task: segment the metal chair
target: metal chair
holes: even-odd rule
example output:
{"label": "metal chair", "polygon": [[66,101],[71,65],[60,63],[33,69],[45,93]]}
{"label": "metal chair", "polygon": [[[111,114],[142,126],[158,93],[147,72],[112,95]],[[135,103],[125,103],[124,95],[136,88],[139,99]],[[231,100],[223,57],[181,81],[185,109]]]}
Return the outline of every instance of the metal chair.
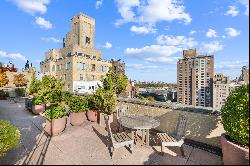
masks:
{"label": "metal chair", "polygon": [[180,147],[182,156],[184,156],[183,146],[182,146],[184,142],[184,138],[186,134],[187,124],[187,118],[183,115],[179,115],[175,130],[173,133],[173,134],[162,133],[158,133],[156,134],[158,139],[161,143],[161,151],[162,155],[164,155],[163,151],[165,146],[175,146]]}
{"label": "metal chair", "polygon": [[130,137],[128,134],[129,133],[124,132],[113,134],[111,130],[110,124],[108,120],[109,117],[107,116],[103,117],[105,118],[106,127],[108,132],[108,135],[110,139],[110,144],[109,148],[111,152],[111,160],[114,155],[114,153],[115,149],[125,146],[129,146],[130,148],[131,153],[133,153],[133,148],[134,142],[133,135],[132,133]]}

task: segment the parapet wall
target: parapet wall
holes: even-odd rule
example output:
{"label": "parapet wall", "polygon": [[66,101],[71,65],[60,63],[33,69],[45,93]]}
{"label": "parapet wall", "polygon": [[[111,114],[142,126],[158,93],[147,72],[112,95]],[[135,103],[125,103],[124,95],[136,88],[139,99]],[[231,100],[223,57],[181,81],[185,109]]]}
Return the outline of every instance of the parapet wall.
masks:
{"label": "parapet wall", "polygon": [[150,116],[160,120],[160,126],[155,129],[166,132],[172,132],[175,128],[177,120],[178,114],[182,114],[188,117],[188,122],[187,133],[186,138],[203,143],[211,145],[217,147],[221,148],[220,142],[220,138],[221,134],[225,132],[222,125],[220,121],[220,113],[208,108],[195,107],[191,106],[180,105],[172,103],[154,102],[149,102],[135,99],[131,99],[119,98],[118,101],[118,105],[125,104],[129,106],[129,114],[142,114]]}

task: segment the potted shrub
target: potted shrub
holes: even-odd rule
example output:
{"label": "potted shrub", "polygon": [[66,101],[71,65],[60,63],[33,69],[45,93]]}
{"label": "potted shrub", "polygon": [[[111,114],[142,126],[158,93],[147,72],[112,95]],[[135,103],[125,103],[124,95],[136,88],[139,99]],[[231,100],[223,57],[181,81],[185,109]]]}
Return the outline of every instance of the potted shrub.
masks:
{"label": "potted shrub", "polygon": [[2,120],[0,120],[0,157],[4,156],[7,152],[8,151],[13,148],[18,147],[20,144],[20,131],[8,121]]}
{"label": "potted shrub", "polygon": [[8,96],[8,92],[3,91],[5,90],[0,90],[0,100],[5,100]]}
{"label": "potted shrub", "polygon": [[84,117],[86,110],[87,112],[88,106],[87,99],[80,96],[76,96],[72,97],[69,103],[70,111],[70,122],[73,126],[82,125],[84,121]]}
{"label": "potted shrub", "polygon": [[96,105],[99,111],[98,112],[98,122],[100,125],[101,126],[105,127],[105,121],[104,117],[107,116],[109,116],[109,123],[112,123],[113,121],[113,113],[115,109],[116,103],[116,97],[115,93],[111,90],[106,90],[99,88],[94,95],[97,101],[96,100]]}
{"label": "potted shrub", "polygon": [[86,114],[87,115],[87,119],[92,122],[97,122],[97,115],[98,109],[97,111],[96,99],[94,95],[91,95],[87,97],[88,105],[89,108]]}
{"label": "potted shrub", "polygon": [[50,136],[57,135],[63,131],[66,127],[66,113],[64,105],[60,104],[61,103],[56,103],[51,105],[45,110],[44,115],[46,119],[46,124],[44,128],[44,129]]}
{"label": "potted shrub", "polygon": [[222,122],[224,129],[227,132],[221,135],[221,143],[223,155],[223,160],[225,165],[242,165],[249,164],[246,158],[249,154],[249,84],[245,84],[230,93],[230,94],[221,110],[221,114]]}
{"label": "potted shrub", "polygon": [[32,112],[35,114],[42,114],[44,112],[45,108],[45,100],[43,96],[36,96],[32,98]]}

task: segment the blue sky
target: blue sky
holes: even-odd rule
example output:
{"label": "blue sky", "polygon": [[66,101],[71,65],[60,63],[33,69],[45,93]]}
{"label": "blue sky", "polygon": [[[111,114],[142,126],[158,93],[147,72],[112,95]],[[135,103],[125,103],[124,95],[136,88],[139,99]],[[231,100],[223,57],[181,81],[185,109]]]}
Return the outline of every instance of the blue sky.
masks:
{"label": "blue sky", "polygon": [[239,76],[243,65],[249,66],[249,0],[220,0],[216,1],[208,0],[197,1],[191,0],[180,1],[172,0],[0,0],[0,61],[5,62],[11,61],[19,68],[23,67],[27,58],[39,71],[39,61],[44,60],[44,54],[49,48],[62,48],[62,39],[70,29],[70,19],[75,15],[81,12],[93,17],[96,21],[96,25],[95,48],[102,51],[103,59],[108,60],[113,58],[125,60],[126,66],[126,73],[130,79],[144,81],[155,81],[176,82],[176,63],[178,58],[182,57],[182,49],[196,48],[199,53],[204,54],[214,54],[215,58],[215,73],[221,72],[228,76],[232,79]]}

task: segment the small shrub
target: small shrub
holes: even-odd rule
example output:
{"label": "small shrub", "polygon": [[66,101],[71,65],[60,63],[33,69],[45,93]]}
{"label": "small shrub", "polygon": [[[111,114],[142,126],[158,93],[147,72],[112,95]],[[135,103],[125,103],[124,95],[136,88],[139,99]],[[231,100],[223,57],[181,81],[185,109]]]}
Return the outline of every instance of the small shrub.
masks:
{"label": "small shrub", "polygon": [[72,94],[71,93],[67,91],[63,91],[62,94],[62,101],[66,102],[64,103],[68,105],[72,97]]}
{"label": "small shrub", "polygon": [[221,110],[222,124],[230,139],[231,140],[241,145],[249,146],[249,84],[245,84],[240,87],[235,90],[235,91],[231,92],[227,99],[227,100]]}
{"label": "small shrub", "polygon": [[45,100],[43,96],[36,96],[32,98],[32,104],[37,105],[41,105],[45,103]]}
{"label": "small shrub", "polygon": [[79,96],[75,96],[73,97],[72,97],[69,103],[70,111],[71,112],[76,112],[74,113],[80,112],[84,112],[88,110],[88,102],[86,98]]}
{"label": "small shrub", "polygon": [[9,122],[8,121],[0,120],[0,157],[5,155],[7,151],[8,151],[13,148],[18,147],[20,142],[20,131],[14,126]]}
{"label": "small shrub", "polygon": [[65,107],[61,104],[58,103],[54,104],[50,106],[47,108],[46,109],[44,113],[45,113],[45,117],[50,120],[54,119],[58,119],[63,117],[66,116],[66,112]]}

